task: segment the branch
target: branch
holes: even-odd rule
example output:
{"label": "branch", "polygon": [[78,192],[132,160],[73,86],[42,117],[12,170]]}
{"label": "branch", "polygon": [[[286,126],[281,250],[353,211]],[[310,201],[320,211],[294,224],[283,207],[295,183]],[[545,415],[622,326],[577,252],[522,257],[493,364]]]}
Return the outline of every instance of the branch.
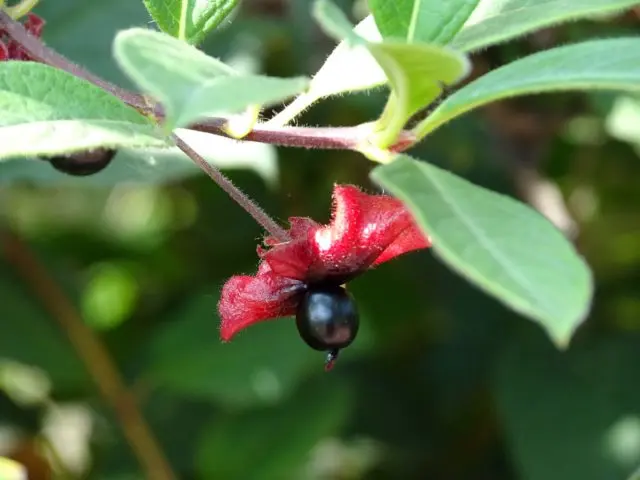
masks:
{"label": "branch", "polygon": [[148,103],[143,96],[129,91],[113,84],[93,74],[47,46],[38,38],[32,35],[18,22],[14,20],[4,11],[0,7],[0,29],[4,30],[8,35],[21,45],[21,46],[31,57],[40,62],[67,72],[77,77],[88,81],[119,98],[126,103],[139,110],[146,112],[150,110]]}
{"label": "branch", "polygon": [[90,328],[86,326],[77,310],[63,291],[21,239],[14,234],[6,231],[0,231],[0,249],[9,263],[14,265],[16,271],[31,288],[43,305],[66,333],[71,343],[96,383],[105,402],[113,409],[128,442],[145,472],[145,478],[157,480],[176,480],[175,476],[166,460],[135,402],[133,396],[127,389],[116,367],[107,350]]}
{"label": "branch", "polygon": [[172,133],[172,138],[180,150],[181,150],[192,160],[223,190],[250,215],[272,236],[281,242],[286,242],[291,239],[288,233],[279,225],[245,194],[240,190],[224,175],[215,167],[209,163],[179,137]]}
{"label": "branch", "polygon": [[[117,86],[95,75],[76,64],[64,56],[46,46],[41,40],[27,32],[21,24],[10,17],[7,13],[0,10],[0,28],[21,45],[30,56],[40,62],[67,72],[90,82],[117,97],[122,101],[144,114],[153,114],[160,123],[164,116],[162,107],[149,101],[143,96]],[[279,146],[324,149],[358,150],[370,132],[365,125],[350,127],[290,127],[274,125],[270,122],[256,125],[250,133],[240,140],[251,141]],[[230,138],[224,128],[228,120],[224,118],[210,118],[187,127],[190,129]],[[395,145],[388,149],[394,152],[404,151],[415,143],[415,137],[408,131],[404,131],[400,135]]]}

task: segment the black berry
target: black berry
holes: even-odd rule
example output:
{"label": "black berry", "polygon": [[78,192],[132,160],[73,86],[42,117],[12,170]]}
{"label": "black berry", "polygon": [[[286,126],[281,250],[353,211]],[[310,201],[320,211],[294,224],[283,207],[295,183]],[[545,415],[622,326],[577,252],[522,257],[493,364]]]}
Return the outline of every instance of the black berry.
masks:
{"label": "black berry", "polygon": [[70,175],[77,176],[85,176],[97,173],[107,167],[115,155],[117,150],[99,148],[82,152],[64,155],[55,156],[42,159],[49,161],[52,166],[57,170]]}
{"label": "black berry", "polygon": [[345,289],[339,286],[327,285],[312,286],[304,295],[299,304],[296,316],[296,324],[301,338],[313,349],[323,351],[336,351],[347,346],[352,343],[357,334],[359,326],[359,318],[355,302]]}

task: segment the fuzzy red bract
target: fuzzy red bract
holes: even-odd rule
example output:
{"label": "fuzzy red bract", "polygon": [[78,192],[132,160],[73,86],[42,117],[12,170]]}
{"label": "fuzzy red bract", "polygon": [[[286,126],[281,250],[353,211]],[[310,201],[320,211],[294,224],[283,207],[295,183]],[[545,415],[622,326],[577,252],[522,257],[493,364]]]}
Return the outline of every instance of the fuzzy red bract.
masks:
{"label": "fuzzy red bract", "polygon": [[329,225],[322,225],[308,218],[290,217],[289,242],[282,243],[270,236],[265,239],[266,248],[257,247],[261,260],[256,276],[235,276],[228,280],[222,290],[218,307],[221,320],[221,338],[227,342],[239,331],[256,322],[295,314],[300,297],[310,284],[329,283],[340,285],[352,279],[364,271],[405,253],[430,246],[430,240],[421,232],[404,206],[398,199],[387,195],[369,195],[350,185],[335,185],[333,193],[333,216]]}
{"label": "fuzzy red bract", "polygon": [[[34,59],[26,53],[20,45],[12,39],[7,36],[5,31],[0,28],[0,61],[7,60],[33,61]],[[24,27],[30,34],[40,38],[45,22],[42,18],[32,13],[28,13],[26,19],[23,24]]]}

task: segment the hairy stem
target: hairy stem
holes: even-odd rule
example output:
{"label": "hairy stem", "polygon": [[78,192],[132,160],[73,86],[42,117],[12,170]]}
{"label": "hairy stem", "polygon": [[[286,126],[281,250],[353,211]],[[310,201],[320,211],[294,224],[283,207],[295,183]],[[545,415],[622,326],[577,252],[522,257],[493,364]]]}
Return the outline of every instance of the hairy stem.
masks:
{"label": "hairy stem", "polygon": [[[369,133],[363,126],[349,127],[287,127],[283,125],[290,120],[283,111],[271,120],[263,124],[257,124],[243,140],[289,147],[300,147],[304,148],[357,150]],[[144,114],[152,113],[160,121],[164,116],[161,106],[152,104],[143,96],[117,86],[95,75],[43,44],[41,40],[29,34],[21,25],[0,9],[0,26],[11,37],[20,44],[27,53],[38,61],[65,71],[73,75],[86,80],[112,94]],[[230,137],[223,127],[228,123],[226,118],[210,118],[203,121],[195,123],[187,128],[220,136]],[[399,136],[398,142],[388,150],[396,152],[405,150],[412,145],[407,142],[407,138],[416,138],[406,131]],[[298,105],[301,111],[306,103],[302,100],[294,101],[290,110],[284,109],[296,116]]]}
{"label": "hairy stem", "polygon": [[145,472],[145,478],[157,480],[175,480],[176,478],[135,402],[134,398],[125,385],[109,353],[98,337],[85,324],[80,314],[64,292],[22,240],[12,232],[0,231],[0,249],[4,254],[6,261],[13,265],[16,271],[30,287],[43,305],[66,333],[73,346],[97,385],[104,400],[112,408],[128,442]]}
{"label": "hairy stem", "polygon": [[149,110],[148,104],[144,98],[140,95],[119,87],[93,74],[45,45],[42,41],[25,30],[23,26],[18,22],[14,20],[4,11],[0,8],[0,27],[24,49],[31,57],[40,62],[57,68],[65,71],[75,76],[86,80],[119,98],[126,103],[138,109],[145,111]]}
{"label": "hairy stem", "polygon": [[279,225],[245,194],[240,190],[224,175],[215,167],[209,163],[179,137],[173,133],[172,137],[178,147],[190,158],[221,188],[265,229],[269,234],[277,239],[281,242],[286,242],[290,240],[288,233]]}

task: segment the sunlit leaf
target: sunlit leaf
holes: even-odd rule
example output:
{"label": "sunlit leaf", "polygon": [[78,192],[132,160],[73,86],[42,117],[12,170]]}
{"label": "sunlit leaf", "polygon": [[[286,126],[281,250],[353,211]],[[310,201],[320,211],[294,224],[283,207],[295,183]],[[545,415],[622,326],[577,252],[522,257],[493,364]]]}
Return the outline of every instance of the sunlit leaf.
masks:
{"label": "sunlit leaf", "polygon": [[371,174],[374,180],[402,200],[413,214],[421,228],[431,237],[434,251],[445,263],[477,286],[518,312],[540,323],[557,345],[566,346],[575,330],[584,320],[589,310],[593,286],[589,268],[564,236],[541,215],[517,201],[474,185],[459,177],[430,164],[402,155],[391,164],[376,168]]}
{"label": "sunlit leaf", "polygon": [[149,12],[161,30],[172,36],[196,45],[212,30],[217,26],[230,14],[237,4],[239,0],[143,0]]}
{"label": "sunlit leaf", "polygon": [[162,33],[135,28],[118,33],[114,43],[114,53],[122,68],[143,91],[153,96],[164,105],[166,116],[164,125],[167,130],[187,125],[206,116],[239,113],[251,106],[278,103],[303,91],[308,86],[305,78],[279,78],[256,75],[241,75],[226,65],[206,55],[194,47]]}
{"label": "sunlit leaf", "polygon": [[428,117],[415,127],[415,132],[418,137],[422,137],[452,119],[480,106],[504,98],[548,92],[574,90],[607,90],[640,91],[640,38],[617,38],[619,39],[596,40],[556,48],[531,55],[495,70],[470,83],[450,96]]}
{"label": "sunlit leaf", "polygon": [[445,45],[450,39],[454,37],[474,10],[480,0],[396,0],[392,1],[384,0],[370,0],[369,5],[378,27],[384,38],[391,38],[402,39],[408,42],[419,41]]}
{"label": "sunlit leaf", "polygon": [[375,125],[376,135],[372,140],[377,146],[386,147],[393,143],[409,118],[437,98],[442,90],[442,86],[454,83],[466,75],[469,69],[468,60],[464,56],[445,48],[427,44],[386,41],[378,43],[368,42],[357,35],[343,13],[334,5],[326,0],[318,0],[315,5],[314,14],[323,27],[327,32],[340,40],[345,39],[350,43],[367,49],[385,72],[392,90],[387,106],[380,119]]}
{"label": "sunlit leaf", "polygon": [[[31,158],[15,158],[0,162],[0,185],[7,185],[23,183],[33,183],[44,186],[80,185],[105,188],[120,184],[157,184],[179,181],[192,176],[203,175],[202,171],[182,152],[176,146],[171,148],[119,149],[117,154],[105,169],[95,174],[85,177],[76,177],[60,172],[42,160]],[[271,145],[251,142],[238,142],[234,140],[197,131],[179,129],[178,134],[184,140],[211,164],[224,169],[245,169],[254,171],[270,185],[275,185],[279,175],[276,148]]]}
{"label": "sunlit leaf", "polygon": [[560,23],[586,18],[615,13],[638,4],[638,0],[483,0],[479,5],[463,28],[450,43],[453,48],[463,51],[473,51]]}
{"label": "sunlit leaf", "polygon": [[12,61],[0,63],[0,159],[19,156],[46,155],[84,150],[100,147],[157,147],[168,146],[162,133],[151,121],[103,90],[63,71],[40,63]]}

